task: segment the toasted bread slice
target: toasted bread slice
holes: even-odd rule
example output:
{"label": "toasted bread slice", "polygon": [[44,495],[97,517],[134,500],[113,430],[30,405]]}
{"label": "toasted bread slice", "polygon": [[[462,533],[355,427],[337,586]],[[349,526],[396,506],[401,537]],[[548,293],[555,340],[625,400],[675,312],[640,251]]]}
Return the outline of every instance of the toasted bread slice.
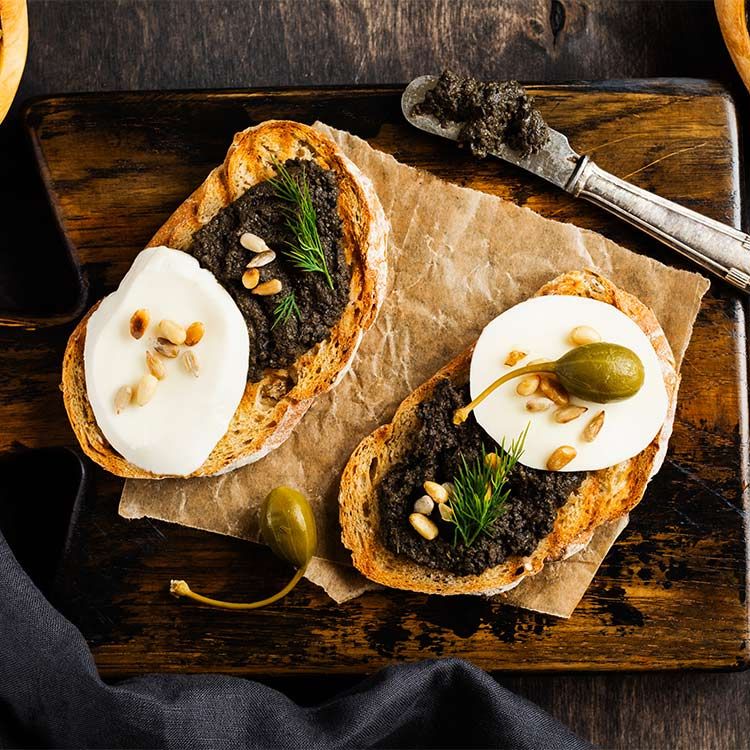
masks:
{"label": "toasted bread slice", "polygon": [[379,428],[363,440],[353,453],[342,475],[339,503],[343,543],[351,551],[354,565],[368,578],[386,586],[436,594],[495,593],[513,588],[526,576],[538,573],[547,561],[561,559],[587,543],[598,526],[624,516],[640,501],[653,470],[663,455],[671,429],[679,380],[672,351],[653,312],[637,299],[597,274],[589,271],[565,273],[542,287],[536,295],[561,294],[589,297],[615,306],[635,321],[650,339],[659,358],[670,404],[665,425],[648,447],[635,457],[610,468],[590,472],[580,487],[558,512],[552,532],[541,541],[529,557],[516,556],[477,575],[462,576],[420,565],[405,556],[395,554],[380,543],[380,517],[377,487],[390,468],[408,454],[411,437],[419,427],[417,404],[428,399],[441,379],[449,379],[457,385],[467,384],[473,347],[465,351],[407,397],[398,408],[391,422]]}
{"label": "toasted bread slice", "polygon": [[[349,302],[327,338],[299,357],[286,371],[271,371],[259,382],[249,382],[228,429],[202,466],[191,477],[220,474],[259,459],[284,442],[317,396],[331,389],[348,370],[365,330],[371,326],[386,293],[386,247],[389,226],[372,184],[330,139],[308,126],[290,121],[268,121],[236,134],[223,163],[212,171],[203,183],[173,214],[150,241],[149,246],[165,245],[182,251],[189,245],[193,234],[251,186],[274,175],[273,162],[293,158],[312,159],[325,169],[336,171],[339,183],[338,212],[342,223],[343,249],[351,270]],[[87,395],[83,359],[87,322],[93,307],[71,334],[63,360],[62,388],[66,410],[77,438],[86,454],[102,467],[119,476],[133,478],[162,478],[129,463],[112,449],[97,426]]]}

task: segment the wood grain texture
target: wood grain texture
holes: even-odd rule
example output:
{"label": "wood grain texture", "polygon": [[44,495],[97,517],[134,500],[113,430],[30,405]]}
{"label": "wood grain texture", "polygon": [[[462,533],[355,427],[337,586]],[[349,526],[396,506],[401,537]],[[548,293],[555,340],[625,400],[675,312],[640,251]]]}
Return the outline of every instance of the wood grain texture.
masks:
{"label": "wood grain texture", "polygon": [[[287,17],[292,3],[222,0],[30,0],[30,58],[15,107],[27,96],[65,91],[117,89],[402,82],[414,75],[449,65],[489,77],[513,75],[522,80],[554,81],[655,76],[711,77],[733,88],[741,113],[747,113],[748,97],[723,43],[711,1],[568,0],[531,3],[524,0],[350,0],[346,3],[327,0],[294,0],[291,11],[316,20],[308,27]],[[575,675],[502,677],[502,683],[536,701],[584,737],[604,747],[746,748],[750,705],[750,671],[743,674],[642,673],[637,675]],[[64,253],[15,119],[10,118],[0,129],[4,175],[0,190],[4,221],[0,225],[0,307],[22,317],[38,312],[37,320],[49,320],[52,314],[69,315],[75,303],[75,273],[64,261]],[[276,678],[271,682],[305,705],[317,704],[336,691],[356,684],[358,677]],[[114,520],[105,527],[116,539],[133,534],[134,543],[159,543],[157,532],[138,534]],[[19,357],[18,337],[2,335],[3,356]],[[95,504],[100,518],[115,517],[116,504],[103,500]],[[97,588],[92,615],[94,622],[107,589]],[[64,335],[49,340],[53,353],[63,351]],[[526,20],[508,25],[508,9]],[[33,394],[44,393],[44,383],[32,383]],[[536,43],[532,26],[541,31],[543,45]],[[32,334],[29,346],[35,348],[40,338]],[[34,359],[44,369],[44,355]],[[110,583],[102,573],[101,587]],[[565,15],[561,28],[560,5]]]}
{"label": "wood grain texture", "polygon": [[[743,473],[738,471],[745,446],[744,318],[738,300],[728,287],[718,286],[704,304],[684,366],[681,396],[670,455],[622,539],[612,551],[572,620],[567,621],[506,607],[474,597],[440,598],[393,591],[374,592],[338,607],[310,583],[300,587],[278,607],[254,613],[251,632],[237,626],[237,614],[179,605],[164,594],[170,576],[188,577],[196,589],[242,599],[270,589],[287,574],[265,549],[184,529],[146,522],[128,524],[102,509],[115,504],[120,483],[97,474],[96,502],[84,513],[70,566],[70,614],[93,643],[99,669],[112,676],[152,669],[278,674],[352,673],[397,661],[454,655],[493,670],[599,670],[745,666],[747,629]],[[399,159],[468,186],[494,193],[557,219],[600,230],[624,244],[674,263],[682,262],[665,249],[604,214],[497,161],[477,162],[446,144],[409,129],[401,120],[398,89],[361,88],[214,93],[131,94],[48,98],[31,105],[26,118],[60,221],[89,281],[88,304],[114,287],[152,232],[219,160],[234,131],[273,116],[325,122],[358,134]],[[737,147],[733,105],[720,87],[702,82],[655,81],[650,83],[532,87],[543,114],[584,152],[593,152],[604,168],[731,224],[738,222]],[[20,350],[18,361],[1,363],[0,418],[24,445],[72,442],[54,385],[59,375],[50,333],[37,332],[34,352],[47,366],[30,368]],[[19,383],[12,373],[33,371],[39,379],[37,397],[29,400],[29,378]]]}

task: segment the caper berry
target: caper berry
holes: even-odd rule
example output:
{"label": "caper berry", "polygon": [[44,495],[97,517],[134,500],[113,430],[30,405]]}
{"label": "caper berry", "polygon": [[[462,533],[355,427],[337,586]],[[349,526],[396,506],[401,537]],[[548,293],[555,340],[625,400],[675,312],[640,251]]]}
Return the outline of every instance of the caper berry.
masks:
{"label": "caper berry", "polygon": [[282,486],[271,491],[263,503],[260,514],[261,537],[277,556],[297,567],[307,564],[314,553],[317,545],[317,535],[315,521],[310,504],[303,495],[295,490]]}
{"label": "caper berry", "polygon": [[275,554],[298,568],[293,578],[283,589],[272,596],[262,600],[249,603],[226,602],[209,598],[193,592],[184,580],[172,580],[170,584],[170,592],[176,596],[184,596],[207,605],[229,609],[256,609],[272,603],[283,597],[293,589],[302,577],[315,551],[317,544],[317,532],[314,516],[307,500],[301,493],[287,487],[278,487],[269,493],[261,508],[261,536]]}
{"label": "caper berry", "polygon": [[635,395],[643,385],[644,377],[644,368],[640,359],[632,350],[617,344],[602,342],[596,342],[577,347],[568,352],[557,360],[555,372],[561,383],[569,393],[583,400],[599,403],[605,403],[627,399]]}
{"label": "caper berry", "polygon": [[508,373],[497,379],[466,406],[455,410],[453,424],[462,424],[468,417],[469,413],[498,387],[513,378],[535,373],[554,373],[568,392],[572,395],[584,400],[602,403],[622,400],[634,396],[642,387],[644,379],[644,367],[637,354],[624,346],[603,342],[595,342],[572,349],[557,360],[528,365]]}

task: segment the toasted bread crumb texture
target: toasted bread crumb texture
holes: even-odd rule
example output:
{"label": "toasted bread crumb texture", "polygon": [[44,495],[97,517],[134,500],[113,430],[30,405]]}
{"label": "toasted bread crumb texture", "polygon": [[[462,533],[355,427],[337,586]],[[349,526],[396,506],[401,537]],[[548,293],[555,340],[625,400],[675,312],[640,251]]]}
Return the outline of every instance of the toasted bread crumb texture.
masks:
{"label": "toasted bread crumb texture", "polygon": [[[287,371],[273,371],[257,382],[249,382],[228,429],[205,462],[192,476],[206,476],[225,472],[259,459],[284,442],[317,396],[331,389],[349,368],[364,331],[372,325],[385,294],[387,268],[386,251],[389,226],[372,184],[330,139],[306,125],[289,121],[268,121],[236,134],[224,161],[173,214],[150,241],[149,246],[164,245],[180,250],[187,248],[194,232],[253,185],[274,175],[273,161],[283,162],[291,158],[314,159],[322,168],[335,171],[339,180],[338,210],[342,225],[344,255],[352,270],[349,302],[329,337],[298,358]],[[97,426],[87,398],[83,362],[86,324],[92,309],[72,332],[64,355],[62,385],[65,406],[74,431],[85,453],[107,470],[119,476],[133,478],[159,478],[129,463],[113,451]]]}
{"label": "toasted bread crumb texture", "polygon": [[[403,556],[396,555],[382,545],[379,536],[380,523],[376,489],[387,470],[409,451],[409,436],[418,428],[417,405],[429,397],[440,380],[446,377],[458,385],[467,383],[472,352],[470,347],[404,400],[390,423],[380,427],[361,442],[352,455],[342,475],[339,503],[343,543],[351,551],[354,565],[368,578],[383,585],[422,592],[447,595],[489,592],[516,584],[526,576],[538,573],[546,562],[563,558],[572,546],[586,543],[598,526],[624,516],[640,501],[658,456],[671,431],[671,418],[648,447],[635,457],[609,468],[591,472],[558,513],[552,532],[542,540],[529,558],[514,557],[478,575],[462,576],[421,566]],[[543,286],[536,295],[565,294],[589,297],[615,306],[634,320],[649,338],[659,358],[670,403],[670,414],[674,411],[679,381],[671,348],[653,312],[636,298],[593,271],[576,271],[564,274]]]}

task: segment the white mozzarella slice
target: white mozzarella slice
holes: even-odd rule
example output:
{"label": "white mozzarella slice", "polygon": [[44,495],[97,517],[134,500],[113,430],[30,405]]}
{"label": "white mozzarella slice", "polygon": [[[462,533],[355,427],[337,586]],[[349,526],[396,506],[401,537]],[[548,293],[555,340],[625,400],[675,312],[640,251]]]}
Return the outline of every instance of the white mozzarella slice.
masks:
{"label": "white mozzarella slice", "polygon": [[[526,408],[527,398],[516,394],[517,378],[503,384],[473,411],[477,422],[498,445],[504,441],[506,446],[529,426],[524,452],[520,462],[531,468],[546,469],[547,461],[554,450],[563,445],[574,446],[578,455],[562,470],[567,471],[597,470],[611,466],[634,456],[647,447],[659,431],[667,415],[668,398],[658,357],[648,338],[634,321],[612,305],[587,298],[563,295],[550,295],[530,299],[507,310],[488,324],[478,339],[471,362],[470,387],[472,399],[499,377],[536,359],[555,360],[574,347],[568,339],[573,328],[584,325],[593,327],[605,342],[617,343],[634,351],[641,359],[645,372],[644,384],[635,396],[619,402],[602,404],[571,398],[571,403],[589,407],[585,414],[564,425],[554,420],[554,407],[545,412],[530,413]],[[606,411],[604,424],[594,442],[587,442],[581,438],[584,427],[601,410]],[[526,351],[527,356],[512,368],[503,363],[512,350]]]}
{"label": "white mozzarella slice", "polygon": [[[113,448],[132,464],[157,474],[187,475],[199,468],[226,431],[244,392],[247,377],[249,341],[248,329],[241,313],[229,294],[208,270],[202,269],[191,255],[165,247],[147,248],[139,254],[117,290],[103,300],[87,322],[84,356],[87,394],[100,429]],[[158,335],[157,326],[162,319],[173,320],[185,327],[198,320],[204,324],[205,332],[201,341],[189,349],[197,359],[201,369],[198,378],[189,373],[180,359],[161,359],[167,376],[158,383],[153,398],[143,406],[132,404],[117,414],[114,407],[115,394],[121,386],[129,385],[134,388],[146,371],[146,351],[152,349]],[[149,311],[150,323],[144,336],[137,341],[130,335],[130,317],[141,307]]]}

